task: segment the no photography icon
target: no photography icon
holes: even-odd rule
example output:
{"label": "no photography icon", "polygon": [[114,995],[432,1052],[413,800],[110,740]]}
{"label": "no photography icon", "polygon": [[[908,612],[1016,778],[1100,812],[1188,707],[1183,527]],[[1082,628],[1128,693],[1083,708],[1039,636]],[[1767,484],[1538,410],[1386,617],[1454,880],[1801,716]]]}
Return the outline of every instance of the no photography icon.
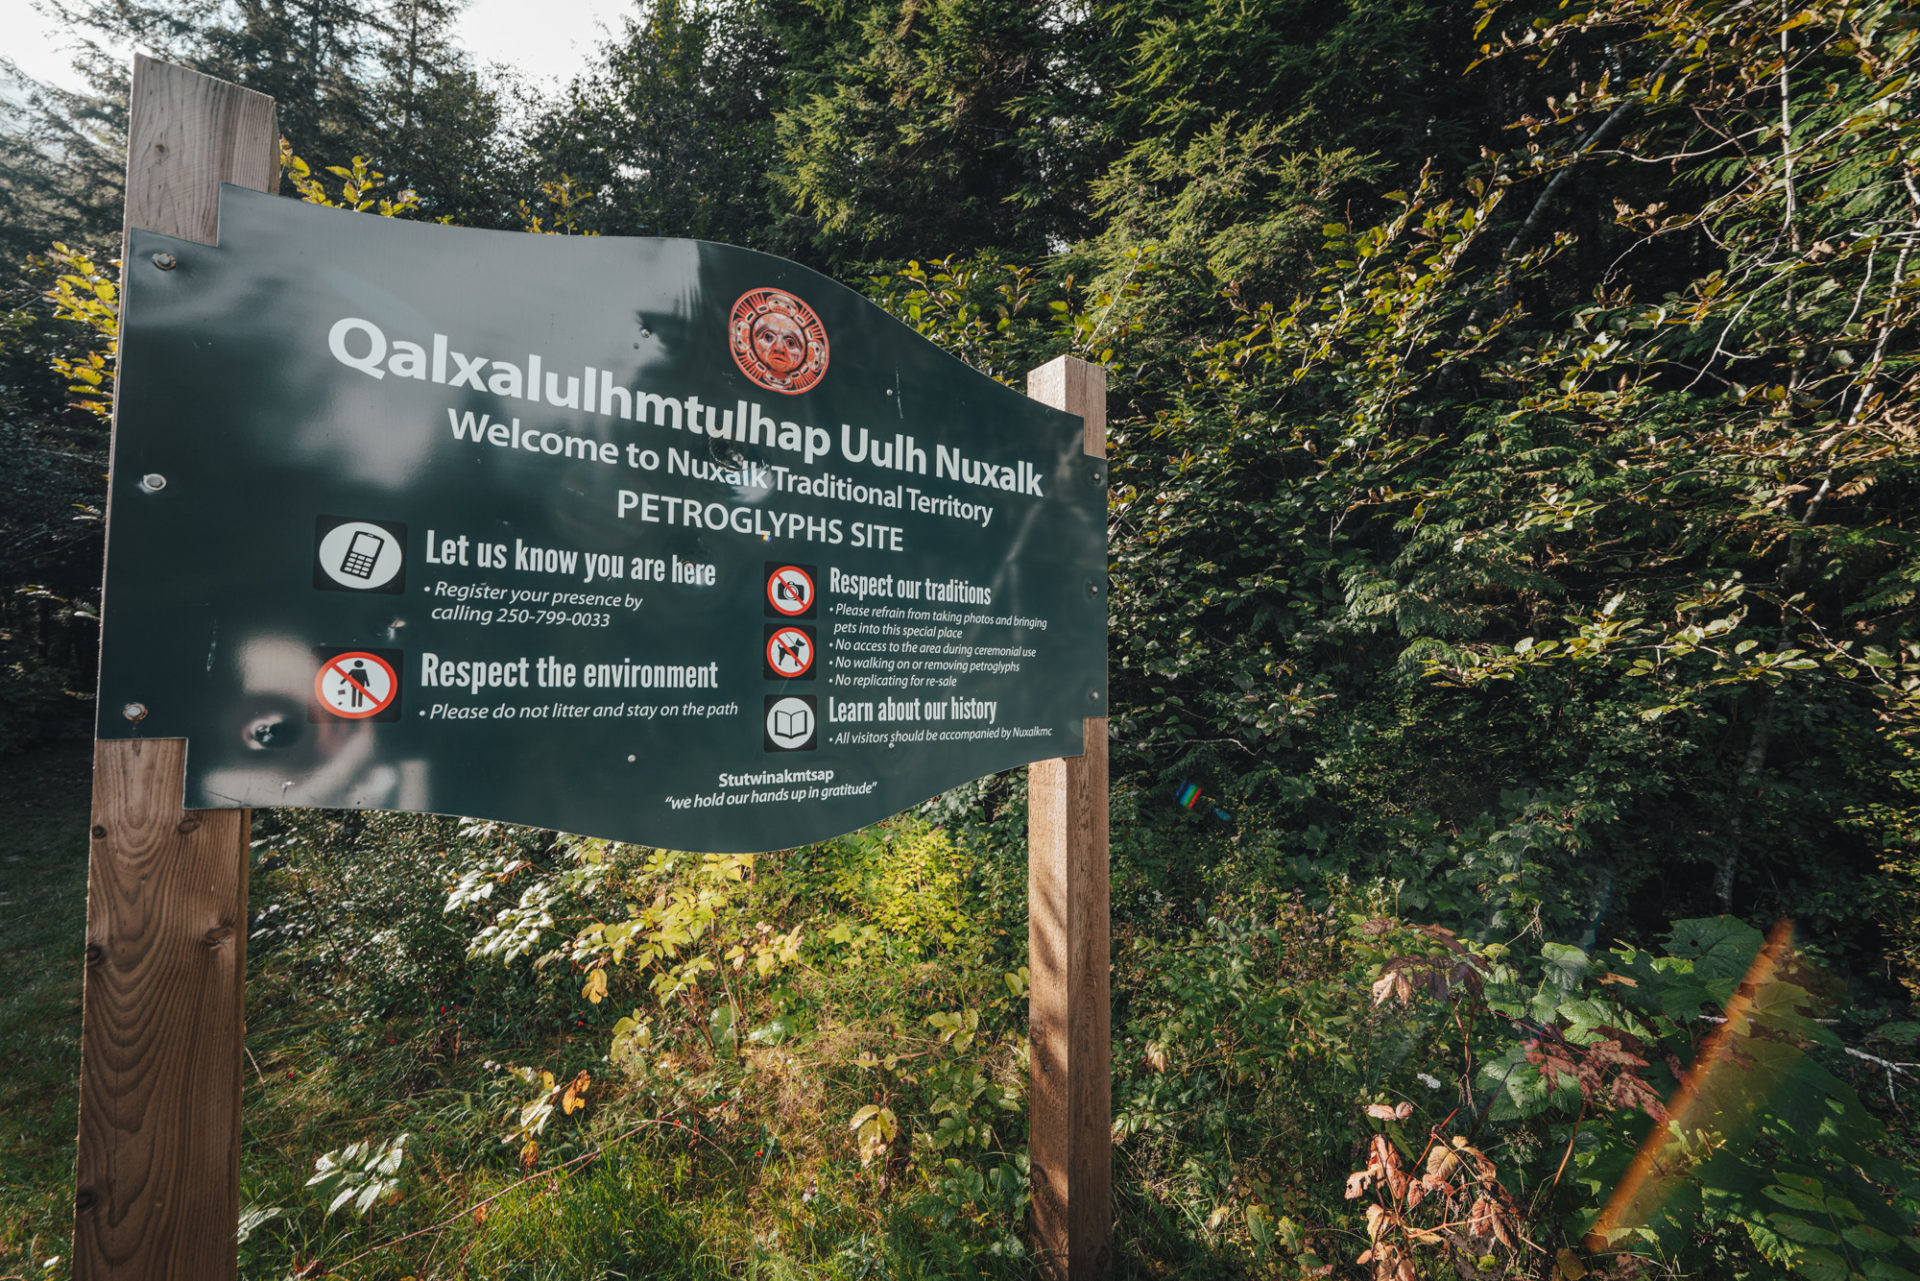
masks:
{"label": "no photography icon", "polygon": [[811,566],[769,563],[766,596],[769,611],[779,616],[792,617],[812,617],[816,595],[814,572]]}

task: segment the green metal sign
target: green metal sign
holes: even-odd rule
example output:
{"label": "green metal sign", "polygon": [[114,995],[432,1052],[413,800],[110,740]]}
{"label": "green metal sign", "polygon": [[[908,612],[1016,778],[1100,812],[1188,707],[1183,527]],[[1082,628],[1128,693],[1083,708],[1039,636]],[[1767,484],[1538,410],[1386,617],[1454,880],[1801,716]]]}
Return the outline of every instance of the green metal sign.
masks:
{"label": "green metal sign", "polygon": [[1082,454],[1082,424],[969,369],[849,290],[798,265],[743,249],[679,240],[545,237],[397,222],[223,187],[217,248],[137,231],[130,238],[111,499],[99,737],[186,737],[188,808],[320,805],[466,814],[704,852],[778,849],[848,831],[985,773],[1082,751],[1083,718],[1105,714],[1105,463]]}

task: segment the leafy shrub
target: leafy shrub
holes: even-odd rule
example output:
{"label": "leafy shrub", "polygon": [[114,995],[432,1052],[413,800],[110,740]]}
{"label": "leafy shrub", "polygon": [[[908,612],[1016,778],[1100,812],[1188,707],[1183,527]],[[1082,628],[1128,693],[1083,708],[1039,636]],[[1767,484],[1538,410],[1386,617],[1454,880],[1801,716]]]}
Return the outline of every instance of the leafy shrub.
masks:
{"label": "leafy shrub", "polygon": [[466,965],[469,922],[444,910],[448,887],[459,872],[481,862],[513,861],[527,866],[552,858],[553,834],[431,816],[372,812],[288,809],[262,812],[254,836],[256,908],[248,946],[257,954],[287,948],[289,962],[311,978],[326,982],[336,1002],[363,1019],[424,1014],[439,1006],[471,1007],[494,1023],[531,1020],[530,1026],[551,1025],[565,1017],[564,1009],[542,1008],[542,984],[530,973]]}
{"label": "leafy shrub", "polygon": [[834,891],[859,915],[872,921],[905,957],[914,957],[953,944],[965,925],[961,891],[968,871],[961,852],[943,829],[915,824],[897,824],[861,830],[830,843],[827,854]]}

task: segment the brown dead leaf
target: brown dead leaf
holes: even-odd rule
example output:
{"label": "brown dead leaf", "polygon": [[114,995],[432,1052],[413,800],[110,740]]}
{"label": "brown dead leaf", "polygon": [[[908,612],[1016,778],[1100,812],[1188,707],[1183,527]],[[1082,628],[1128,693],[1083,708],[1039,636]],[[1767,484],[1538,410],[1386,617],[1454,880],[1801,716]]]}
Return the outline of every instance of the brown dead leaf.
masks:
{"label": "brown dead leaf", "polygon": [[1370,1162],[1370,1167],[1379,1166],[1381,1174],[1395,1200],[1404,1199],[1407,1181],[1396,1152],[1388,1139],[1383,1135],[1375,1135],[1373,1142],[1374,1157]]}
{"label": "brown dead leaf", "polygon": [[1378,1006],[1383,1004],[1390,998],[1397,999],[1403,1004],[1411,1004],[1413,993],[1412,985],[1404,975],[1396,969],[1386,973],[1371,986],[1373,1005]]}
{"label": "brown dead leaf", "polygon": [[1467,1231],[1470,1238],[1477,1240],[1488,1240],[1493,1237],[1496,1218],[1496,1209],[1492,1202],[1484,1195],[1475,1199],[1467,1218]]}
{"label": "brown dead leaf", "polygon": [[1436,1146],[1428,1151],[1426,1163],[1426,1177],[1430,1184],[1438,1184],[1442,1185],[1460,1169],[1461,1163],[1460,1158],[1447,1148]]}

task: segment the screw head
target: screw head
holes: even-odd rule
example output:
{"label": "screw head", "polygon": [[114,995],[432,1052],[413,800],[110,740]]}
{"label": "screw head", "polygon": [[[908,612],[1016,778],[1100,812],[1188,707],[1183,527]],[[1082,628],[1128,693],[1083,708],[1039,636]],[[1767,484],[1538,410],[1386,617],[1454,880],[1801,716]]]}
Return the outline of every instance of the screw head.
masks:
{"label": "screw head", "polygon": [[137,723],[145,719],[148,714],[148,708],[143,703],[135,702],[130,702],[124,705],[122,712],[123,717],[130,722]]}
{"label": "screw head", "polygon": [[152,262],[159,269],[165,271],[173,270],[177,265],[177,260],[171,253],[159,252],[152,255]]}
{"label": "screw head", "polygon": [[1089,698],[1090,702],[1099,702],[1101,699],[1100,691],[1090,691]]}
{"label": "screw head", "polygon": [[141,478],[140,487],[144,492],[155,493],[165,489],[168,483],[167,478],[161,473],[147,473]]}

